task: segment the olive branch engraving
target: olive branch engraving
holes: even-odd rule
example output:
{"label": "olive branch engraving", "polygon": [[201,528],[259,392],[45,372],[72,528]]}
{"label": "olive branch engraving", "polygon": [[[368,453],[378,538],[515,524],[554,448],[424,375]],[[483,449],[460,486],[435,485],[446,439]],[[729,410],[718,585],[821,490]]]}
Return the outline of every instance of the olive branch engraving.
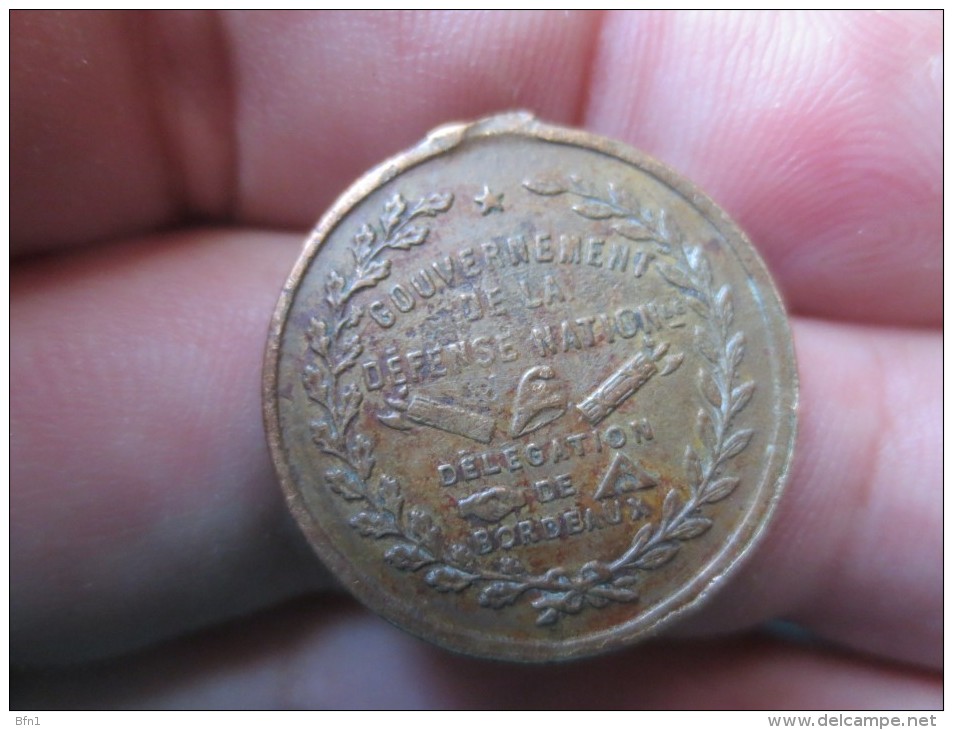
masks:
{"label": "olive branch engraving", "polygon": [[312,423],[313,439],[318,448],[342,462],[324,473],[330,489],[346,500],[363,502],[363,508],[349,522],[364,537],[393,540],[383,559],[398,571],[423,572],[423,582],[440,592],[460,592],[479,585],[478,603],[485,608],[504,609],[532,590],[537,594],[531,601],[539,626],[550,625],[589,606],[600,609],[612,602],[636,602],[640,571],[658,569],[673,560],[684,541],[701,536],[713,523],[700,512],[702,507],[729,497],[740,480],[724,473],[727,462],[747,448],[754,431],[732,427],[735,416],[747,405],[754,391],[754,381],[737,382],[745,347],[744,333],[734,330],[730,286],[715,287],[709,263],[699,248],[690,246],[664,211],[629,205],[612,185],[603,197],[576,180],[539,179],[523,185],[535,195],[571,195],[579,200],[571,208],[580,216],[593,220],[609,220],[619,235],[654,245],[659,256],[654,266],[666,281],[685,295],[706,326],[695,326],[697,348],[709,366],[698,371],[698,386],[704,402],[697,414],[696,430],[701,449],[687,446],[684,463],[690,492],[684,500],[673,486],[664,496],[659,521],[641,526],[624,552],[610,561],[590,561],[573,573],[557,566],[539,574],[530,574],[519,560],[507,554],[495,559],[490,567],[481,566],[469,545],[449,542],[427,508],[406,505],[398,480],[382,473],[373,485],[369,482],[375,465],[371,440],[351,427],[361,405],[361,394],[354,385],[340,383],[340,376],[353,366],[361,352],[360,338],[347,332],[358,324],[364,310],[347,304],[354,292],[374,286],[390,274],[390,261],[377,258],[387,249],[404,249],[424,243],[430,230],[409,224],[412,219],[446,211],[452,204],[452,195],[432,195],[408,210],[399,194],[386,204],[379,228],[365,225],[353,239],[354,269],[344,275],[332,270],[325,285],[330,318],[313,318],[307,336],[316,360],[302,373],[308,397],[322,409],[323,416]]}
{"label": "olive branch engraving", "polygon": [[[397,193],[387,201],[377,225],[366,224],[354,235],[350,251],[354,264],[352,269],[342,274],[336,270],[330,270],[325,282],[325,300],[329,307],[329,317],[312,317],[306,333],[310,351],[314,356],[303,372],[303,384],[308,398],[320,408],[322,415],[311,423],[313,442],[324,452],[343,462],[343,467],[334,467],[324,473],[332,490],[349,500],[365,499],[367,481],[374,467],[373,445],[369,437],[350,428],[359,411],[364,396],[354,383],[343,383],[342,376],[353,367],[363,350],[359,336],[353,332],[364,315],[364,307],[348,303],[359,290],[375,286],[390,274],[391,260],[381,257],[387,250],[405,250],[424,244],[431,229],[413,222],[445,212],[453,205],[452,193],[428,195],[409,207],[404,197]],[[379,495],[386,504],[392,504],[392,500]]]}
{"label": "olive branch engraving", "polygon": [[[363,349],[359,336],[351,332],[364,316],[363,307],[349,304],[351,297],[360,290],[375,286],[390,275],[391,261],[380,257],[387,249],[405,250],[426,243],[430,228],[410,222],[445,212],[453,205],[453,194],[444,193],[427,196],[410,207],[399,193],[386,203],[378,225],[365,224],[355,235],[350,250],[354,267],[343,274],[336,270],[329,272],[325,284],[325,300],[329,308],[329,317],[312,317],[306,335],[313,357],[302,373],[305,392],[323,415],[311,422],[312,440],[320,450],[341,462],[323,473],[328,487],[345,500],[363,503],[363,507],[348,523],[364,537],[396,539],[396,543],[385,552],[384,559],[397,569],[415,571],[430,565],[424,580],[439,591],[461,591],[480,576],[467,570],[476,561],[469,547],[462,544],[446,545],[443,533],[428,510],[414,505],[407,510],[398,480],[386,474],[380,474],[375,485],[370,483],[375,464],[372,440],[352,427],[364,399],[356,384],[342,382],[342,376],[354,366]],[[500,561],[501,576],[514,569],[513,561]]]}

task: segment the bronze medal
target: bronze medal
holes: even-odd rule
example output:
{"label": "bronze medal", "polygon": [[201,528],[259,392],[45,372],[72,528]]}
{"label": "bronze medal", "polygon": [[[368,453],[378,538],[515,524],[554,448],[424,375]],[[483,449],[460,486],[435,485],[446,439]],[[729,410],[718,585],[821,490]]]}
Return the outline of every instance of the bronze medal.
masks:
{"label": "bronze medal", "polygon": [[589,134],[542,124],[526,114],[510,114],[437,129],[425,141],[367,174],[344,194],[314,229],[279,301],[265,362],[265,414],[270,446],[290,507],[321,559],[358,599],[400,627],[454,651],[522,661],[548,661],[590,655],[624,646],[657,631],[701,601],[749,551],[775,506],[788,472],[795,434],[796,368],[785,312],[765,267],[743,234],[702,193],[658,163],[627,146]]}

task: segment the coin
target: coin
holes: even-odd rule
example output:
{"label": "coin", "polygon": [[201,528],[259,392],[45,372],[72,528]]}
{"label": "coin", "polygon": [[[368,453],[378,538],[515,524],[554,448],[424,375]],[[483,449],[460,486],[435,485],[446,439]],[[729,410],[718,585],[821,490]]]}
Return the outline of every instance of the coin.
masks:
{"label": "coin", "polygon": [[454,651],[521,662],[560,660],[610,651],[651,635],[701,603],[750,550],[776,504],[788,472],[795,437],[797,385],[793,349],[782,303],[760,258],[734,223],[694,186],[635,149],[588,133],[546,125],[523,112],[435,129],[423,142],[371,171],[345,192],[315,228],[280,298],[267,349],[264,382],[266,427],[272,454],[290,507],[320,558],[359,600],[402,628]]}

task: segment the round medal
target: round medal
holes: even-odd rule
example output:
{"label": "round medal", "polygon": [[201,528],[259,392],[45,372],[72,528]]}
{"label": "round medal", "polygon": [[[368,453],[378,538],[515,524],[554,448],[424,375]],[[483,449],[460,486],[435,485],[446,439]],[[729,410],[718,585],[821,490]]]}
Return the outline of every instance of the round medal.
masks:
{"label": "round medal", "polygon": [[291,509],[320,557],[358,599],[397,625],[454,651],[522,661],[551,661],[605,652],[647,636],[698,604],[745,555],[766,525],[787,476],[795,436],[796,368],[785,312],[765,267],[743,234],[702,193],[668,169],[625,145],[589,134],[542,124],[526,114],[510,114],[436,130],[417,146],[368,173],[342,196],[313,231],[278,304],[265,362],[265,414],[270,446]]}

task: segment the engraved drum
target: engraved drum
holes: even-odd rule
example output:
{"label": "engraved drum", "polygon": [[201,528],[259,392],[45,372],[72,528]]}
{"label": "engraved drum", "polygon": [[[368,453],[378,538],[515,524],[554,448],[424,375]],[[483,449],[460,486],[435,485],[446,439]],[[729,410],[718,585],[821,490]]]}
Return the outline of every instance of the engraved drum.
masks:
{"label": "engraved drum", "polygon": [[398,626],[455,651],[522,661],[548,661],[590,655],[631,644],[699,604],[748,551],[778,501],[788,471],[795,436],[796,368],[783,306],[758,255],[728,217],[692,185],[632,148],[590,134],[541,124],[527,114],[510,114],[436,130],[417,146],[368,173],[341,197],[313,231],[280,299],[266,353],[265,418],[272,454],[291,509],[318,554],[355,596]]}

